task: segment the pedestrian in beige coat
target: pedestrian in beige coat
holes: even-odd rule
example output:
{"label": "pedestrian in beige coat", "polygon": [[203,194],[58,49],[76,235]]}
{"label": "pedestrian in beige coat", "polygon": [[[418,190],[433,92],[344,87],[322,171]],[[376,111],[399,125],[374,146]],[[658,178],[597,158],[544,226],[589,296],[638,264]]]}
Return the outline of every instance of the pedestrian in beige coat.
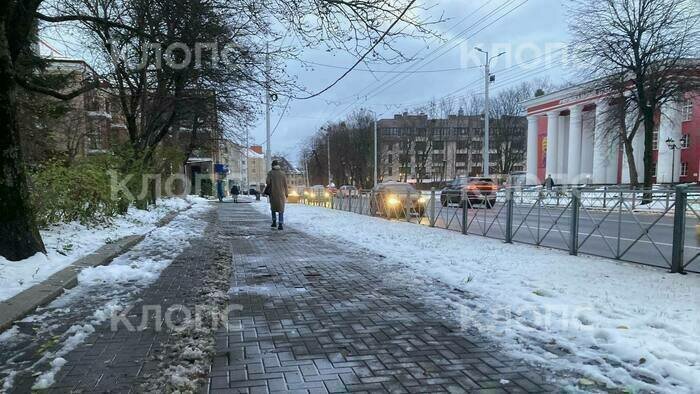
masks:
{"label": "pedestrian in beige coat", "polygon": [[272,160],[272,170],[267,174],[266,183],[266,190],[268,193],[268,198],[270,205],[272,216],[272,227],[281,230],[283,229],[285,203],[288,195],[287,183],[285,174],[277,160]]}

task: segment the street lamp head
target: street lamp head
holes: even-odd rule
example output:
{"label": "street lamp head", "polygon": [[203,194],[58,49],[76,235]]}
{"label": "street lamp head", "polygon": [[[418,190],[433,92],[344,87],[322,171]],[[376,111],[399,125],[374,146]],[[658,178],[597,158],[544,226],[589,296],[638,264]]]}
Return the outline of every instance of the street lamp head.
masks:
{"label": "street lamp head", "polygon": [[670,137],[665,141],[669,149],[673,150],[677,149],[676,148],[675,140],[671,137]]}
{"label": "street lamp head", "polygon": [[478,47],[473,48],[478,51],[483,53],[487,53],[487,52]]}

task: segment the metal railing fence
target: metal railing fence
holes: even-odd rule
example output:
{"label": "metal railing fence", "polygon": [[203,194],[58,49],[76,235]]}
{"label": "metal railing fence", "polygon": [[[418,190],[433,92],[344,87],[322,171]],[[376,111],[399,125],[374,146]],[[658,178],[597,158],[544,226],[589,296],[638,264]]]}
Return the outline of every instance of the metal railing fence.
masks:
{"label": "metal railing fence", "polygon": [[410,191],[394,193],[390,192],[357,191],[333,195],[324,191],[307,192],[301,197],[300,203],[366,215],[382,217],[460,232],[466,235],[478,235],[502,240],[507,243],[523,243],[564,250],[573,255],[586,254],[669,269],[673,273],[700,272],[700,187],[680,185],[675,187],[646,190],[633,190],[618,187],[555,189],[529,188],[502,188],[495,195],[485,194],[479,198],[463,196],[458,203],[437,191],[423,192]]}

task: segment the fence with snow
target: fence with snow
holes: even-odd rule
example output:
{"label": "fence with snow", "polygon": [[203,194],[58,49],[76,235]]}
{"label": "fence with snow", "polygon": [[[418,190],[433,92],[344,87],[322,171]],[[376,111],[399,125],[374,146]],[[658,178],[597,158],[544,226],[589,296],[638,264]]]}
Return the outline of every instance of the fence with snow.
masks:
{"label": "fence with snow", "polygon": [[610,187],[602,188],[542,189],[502,188],[494,195],[484,196],[482,204],[471,196],[455,202],[435,191],[424,193],[406,191],[405,195],[368,191],[332,195],[328,193],[307,193],[300,199],[300,203],[319,206],[373,216],[379,216],[476,235],[500,239],[509,243],[516,242],[567,250],[572,255],[587,254],[670,269],[673,273],[700,272],[700,242],[700,187],[681,185],[671,188],[657,188],[650,190],[634,190]]}

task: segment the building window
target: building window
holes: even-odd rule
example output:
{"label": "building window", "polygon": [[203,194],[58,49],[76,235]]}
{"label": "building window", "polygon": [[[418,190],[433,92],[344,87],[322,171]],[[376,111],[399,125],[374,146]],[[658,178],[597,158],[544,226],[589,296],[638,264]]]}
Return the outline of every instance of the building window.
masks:
{"label": "building window", "polygon": [[684,177],[687,176],[688,168],[688,163],[686,162],[682,162],[681,165],[681,171],[680,176]]}
{"label": "building window", "polygon": [[655,162],[654,161],[652,165],[652,169],[651,173],[652,172],[651,176],[654,177],[658,176],[656,175],[657,169],[657,163]]}
{"label": "building window", "polygon": [[684,134],[681,139],[680,142],[681,148],[684,149],[688,148],[690,144],[689,138],[690,140],[690,138],[688,134]]}
{"label": "building window", "polygon": [[435,163],[439,163],[443,161],[444,159],[444,155],[442,154],[433,154],[432,157],[432,162]]}
{"label": "building window", "polygon": [[433,144],[433,149],[438,150],[443,150],[444,148],[444,142],[442,141],[434,141]]}
{"label": "building window", "polygon": [[92,131],[91,131],[88,136],[88,149],[94,150],[98,150],[101,149],[102,143],[100,130],[96,129]]}
{"label": "building window", "polygon": [[689,121],[692,119],[693,111],[693,102],[691,99],[687,99],[684,103],[682,110],[683,117],[683,121]]}
{"label": "building window", "polygon": [[654,150],[658,150],[659,130],[659,126],[657,123],[654,127],[652,136],[653,134],[652,149]]}
{"label": "building window", "polygon": [[390,154],[388,156],[388,163],[391,164],[393,163],[393,156],[394,155]]}
{"label": "building window", "polygon": [[390,166],[388,168],[388,176],[393,176],[393,168],[394,167]]}

